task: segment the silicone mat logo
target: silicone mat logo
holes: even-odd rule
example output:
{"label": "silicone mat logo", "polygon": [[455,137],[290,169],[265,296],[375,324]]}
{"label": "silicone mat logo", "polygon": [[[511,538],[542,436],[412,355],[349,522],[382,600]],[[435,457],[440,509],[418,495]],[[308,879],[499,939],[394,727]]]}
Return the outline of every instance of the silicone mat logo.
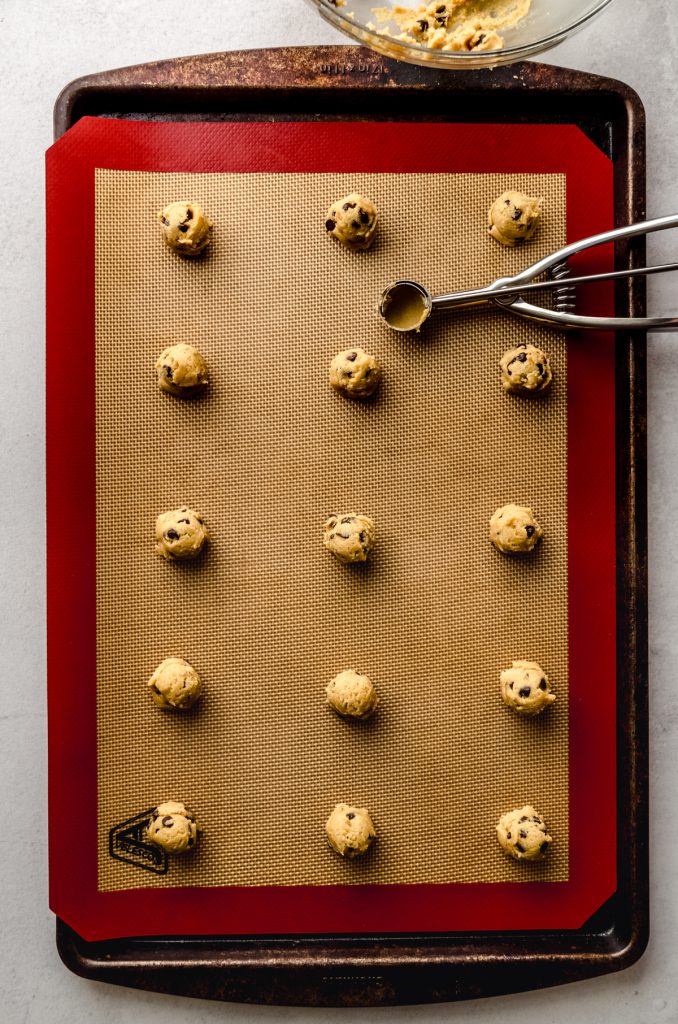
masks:
{"label": "silicone mat logo", "polygon": [[109,832],[109,854],[111,858],[125,862],[157,874],[166,874],[168,870],[168,858],[165,852],[146,840],[146,828],[152,816],[153,809],[149,809],[111,828]]}

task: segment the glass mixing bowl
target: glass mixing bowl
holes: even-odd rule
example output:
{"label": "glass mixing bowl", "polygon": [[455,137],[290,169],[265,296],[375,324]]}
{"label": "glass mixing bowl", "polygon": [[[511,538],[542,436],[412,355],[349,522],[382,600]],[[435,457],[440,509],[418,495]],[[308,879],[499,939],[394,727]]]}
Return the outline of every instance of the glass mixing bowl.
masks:
{"label": "glass mixing bowl", "polygon": [[[391,6],[390,0],[348,0],[345,6],[336,7],[332,0],[306,0],[314,6],[325,19],[349,36],[379,53],[416,64],[453,69],[464,69],[495,66],[514,62],[549,49],[583,27],[606,8],[613,0],[533,0],[529,13],[514,27],[500,30],[505,46],[498,50],[472,51],[444,51],[378,34],[374,25],[382,27],[372,12],[375,7]],[[418,0],[401,0],[404,5],[414,7],[418,6]],[[487,0],[488,11],[492,9],[492,0]]]}

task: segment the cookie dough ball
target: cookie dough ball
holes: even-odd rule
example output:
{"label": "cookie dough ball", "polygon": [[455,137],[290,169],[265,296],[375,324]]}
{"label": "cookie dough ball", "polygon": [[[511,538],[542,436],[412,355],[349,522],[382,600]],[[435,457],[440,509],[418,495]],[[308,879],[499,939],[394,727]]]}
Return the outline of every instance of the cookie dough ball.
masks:
{"label": "cookie dough ball", "polygon": [[537,227],[541,211],[541,200],[516,191],[507,191],[497,198],[490,208],[488,216],[489,232],[494,239],[506,246],[513,246],[523,243],[533,235]]}
{"label": "cookie dough ball", "polygon": [[377,359],[362,349],[356,347],[338,353],[333,359],[330,366],[329,381],[333,388],[344,392],[352,397],[366,397],[372,395],[380,382],[381,370]]}
{"label": "cookie dough ball", "polygon": [[191,397],[200,391],[208,382],[208,373],[206,364],[201,354],[193,347],[183,342],[166,348],[159,357],[155,365],[159,385],[161,389],[168,392],[177,397]]}
{"label": "cookie dough ball", "polygon": [[501,672],[500,677],[501,695],[505,704],[520,715],[531,716],[537,715],[556,699],[550,688],[548,677],[538,664],[533,662],[520,660],[512,662],[512,667]]}
{"label": "cookie dough ball", "polygon": [[526,553],[532,551],[543,535],[542,529],[530,508],[513,504],[508,504],[497,509],[490,520],[490,538],[495,547],[503,553],[512,554]]}
{"label": "cookie dough ball", "polygon": [[508,812],[501,817],[496,827],[498,840],[503,850],[512,857],[518,860],[539,860],[544,857],[553,838],[548,834],[543,817],[530,804],[521,808]]}
{"label": "cookie dough ball", "polygon": [[537,393],[546,391],[552,382],[552,373],[548,357],[542,350],[530,344],[521,344],[517,348],[507,351],[500,360],[502,386],[508,391],[519,393]]}
{"label": "cookie dough ball", "polygon": [[323,541],[326,548],[342,562],[362,562],[366,561],[375,541],[375,528],[372,520],[369,516],[353,513],[332,514],[323,526],[324,534]]}
{"label": "cookie dough ball", "polygon": [[183,803],[175,801],[169,801],[157,806],[154,810],[146,831],[147,839],[171,854],[181,854],[193,848],[197,841],[198,827],[193,813],[187,809]]}
{"label": "cookie dough ball", "polygon": [[167,245],[179,255],[192,257],[200,254],[210,244],[212,225],[201,206],[197,203],[188,201],[173,202],[164,208],[158,215]]}
{"label": "cookie dough ball", "polygon": [[332,709],[342,716],[360,719],[365,719],[371,716],[376,709],[379,699],[376,691],[368,676],[359,674],[355,670],[351,669],[342,671],[330,681],[326,689],[327,702]]}
{"label": "cookie dough ball", "polygon": [[325,226],[326,230],[331,236],[350,248],[365,250],[371,246],[376,232],[378,221],[378,211],[373,202],[359,193],[354,192],[339,200],[330,207],[326,217]]}
{"label": "cookie dough ball", "polygon": [[376,837],[376,832],[368,810],[339,802],[335,807],[326,823],[326,832],[330,846],[341,856],[352,859],[365,853],[369,848]]}
{"label": "cookie dough ball", "polygon": [[208,533],[203,518],[197,513],[186,506],[161,514],[156,521],[156,552],[169,561],[191,559],[199,555],[208,537]]}
{"label": "cookie dough ball", "polygon": [[148,687],[152,698],[157,706],[161,708],[188,709],[196,702],[202,692],[202,682],[196,670],[182,658],[171,657],[166,659],[158,666],[148,682]]}

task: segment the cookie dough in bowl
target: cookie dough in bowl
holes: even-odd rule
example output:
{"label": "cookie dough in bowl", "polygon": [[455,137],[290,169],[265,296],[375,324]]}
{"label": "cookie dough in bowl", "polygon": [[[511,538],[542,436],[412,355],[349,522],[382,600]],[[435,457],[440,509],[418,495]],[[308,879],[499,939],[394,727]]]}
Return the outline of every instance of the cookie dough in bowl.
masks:
{"label": "cookie dough in bowl", "polygon": [[527,716],[534,716],[540,713],[556,700],[555,696],[551,691],[549,680],[547,675],[536,662],[518,660],[513,662],[511,667],[502,671],[500,675],[500,683],[502,699],[506,705],[520,715]]}
{"label": "cookie dough in bowl", "polygon": [[355,347],[340,352],[333,358],[330,366],[329,381],[333,388],[355,398],[368,397],[374,393],[379,384],[381,376],[380,364],[376,358],[359,347]]}
{"label": "cookie dough in bowl", "polygon": [[548,357],[542,350],[531,344],[523,343],[503,355],[500,363],[502,384],[505,390],[513,393],[534,394],[545,392],[550,386],[552,379],[552,373]]}
{"label": "cookie dough in bowl", "polygon": [[500,844],[505,853],[517,860],[540,860],[545,856],[552,841],[552,837],[548,833],[543,817],[530,804],[503,814],[496,827],[497,837]]}
{"label": "cookie dough in bowl", "polygon": [[177,657],[171,657],[164,660],[156,669],[147,684],[152,698],[157,706],[164,709],[174,709],[183,710],[192,707],[198,699],[202,691],[202,681],[195,669],[184,659]]}
{"label": "cookie dough in bowl", "polygon": [[343,803],[338,803],[330,815],[326,823],[326,831],[329,844],[335,852],[348,859],[352,859],[366,853],[376,838],[376,831],[368,810]]}
{"label": "cookie dough in bowl", "polygon": [[365,562],[374,544],[376,534],[373,520],[365,515],[354,513],[334,513],[326,521],[323,528],[323,542],[325,547],[342,562],[350,563],[357,562]]}
{"label": "cookie dough in bowl", "polygon": [[155,365],[159,387],[163,390],[177,397],[191,397],[200,392],[208,382],[208,373],[205,361],[200,353],[192,346],[185,343],[179,343],[165,349],[158,358]]}
{"label": "cookie dough in bowl", "polygon": [[163,231],[165,241],[171,250],[182,256],[193,257],[201,254],[211,242],[212,225],[200,204],[188,201],[172,202],[158,213],[158,219]]}
{"label": "cookie dough in bowl", "polygon": [[195,847],[198,834],[198,827],[194,814],[186,808],[183,803],[176,801],[168,801],[159,805],[154,809],[146,831],[147,839],[167,852],[175,855],[184,853]]}
{"label": "cookie dough in bowl", "polygon": [[541,200],[517,191],[507,191],[497,198],[490,208],[488,215],[489,232],[492,237],[503,245],[511,247],[521,244],[533,236],[537,228],[541,212]]}
{"label": "cookie dough in bowl", "polygon": [[156,521],[156,552],[168,561],[184,560],[196,558],[201,552],[208,538],[208,532],[202,516],[185,505],[177,509],[160,514]]}
{"label": "cookie dough in bowl", "polygon": [[334,203],[327,212],[325,223],[325,228],[328,234],[349,248],[367,250],[373,243],[378,223],[378,210],[371,200],[357,192],[353,192]]}
{"label": "cookie dough in bowl", "polygon": [[490,519],[490,538],[494,546],[500,551],[507,554],[520,554],[527,553],[533,550],[543,536],[542,529],[530,507],[508,504],[497,509]]}
{"label": "cookie dough in bowl", "polygon": [[368,676],[360,674],[352,669],[341,672],[331,680],[326,689],[327,703],[338,714],[345,717],[363,720],[371,716],[377,708],[379,700],[376,690]]}

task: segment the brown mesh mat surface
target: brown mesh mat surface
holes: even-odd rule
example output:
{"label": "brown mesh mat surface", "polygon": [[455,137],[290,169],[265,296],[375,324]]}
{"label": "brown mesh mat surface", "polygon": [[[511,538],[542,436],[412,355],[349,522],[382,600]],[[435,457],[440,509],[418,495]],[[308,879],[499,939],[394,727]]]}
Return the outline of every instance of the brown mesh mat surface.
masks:
{"label": "brown mesh mat surface", "polygon": [[[435,291],[477,285],[521,267],[565,242],[565,183],[563,175],[265,174],[153,174],[101,170],[96,182],[98,707],[99,885],[102,891],[146,886],[478,882],[568,878],[566,352],[561,336],[496,311],[441,315],[416,338],[391,334],[373,312],[383,285],[397,277],[415,277]],[[199,849],[160,877],[108,858],[108,828],[167,798],[183,800],[196,811],[204,831]],[[505,250],[486,237],[485,216],[491,201],[509,185],[545,197],[543,229],[524,250]],[[367,254],[349,253],[324,235],[323,220],[330,201],[356,188],[374,198],[383,216],[378,244]],[[199,565],[169,565],[153,553],[156,514],[186,502],[205,515],[213,540]],[[186,198],[201,202],[216,226],[212,251],[204,261],[182,261],[164,247],[155,216],[166,202]],[[530,801],[544,814],[556,841],[543,865],[515,864],[502,855],[493,830],[500,813]],[[551,355],[556,381],[547,400],[525,401],[503,394],[496,367],[502,352],[522,340],[542,344]],[[499,701],[499,670],[518,657],[538,660],[551,676],[558,702],[537,720],[520,720]],[[194,342],[208,360],[212,383],[204,398],[187,404],[160,392],[155,382],[154,360],[167,343]],[[357,343],[381,358],[385,377],[377,402],[363,406],[343,399],[327,387],[327,367],[335,351]],[[488,543],[488,518],[508,500],[533,505],[546,534],[540,551],[526,563],[501,557]],[[377,524],[378,543],[369,567],[342,567],[322,547],[322,522],[334,510],[367,512]],[[186,715],[159,712],[147,694],[146,679],[169,654],[187,657],[206,680],[202,702]],[[326,847],[323,821],[338,800],[370,807],[380,839],[364,861],[344,862]],[[351,666],[371,675],[383,699],[375,719],[363,725],[338,720],[324,704],[324,686],[337,671]]]}

